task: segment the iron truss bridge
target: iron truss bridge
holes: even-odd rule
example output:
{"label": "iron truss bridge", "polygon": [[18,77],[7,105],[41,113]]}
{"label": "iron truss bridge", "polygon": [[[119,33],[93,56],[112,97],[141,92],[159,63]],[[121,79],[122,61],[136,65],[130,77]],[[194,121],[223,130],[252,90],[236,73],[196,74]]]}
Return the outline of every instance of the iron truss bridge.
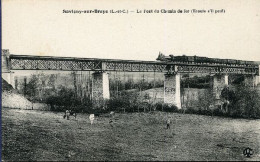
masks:
{"label": "iron truss bridge", "polygon": [[244,74],[259,75],[259,65],[246,65],[230,64],[232,65],[224,64],[215,64],[203,63],[199,64],[193,63],[183,63],[155,61],[147,61],[125,60],[104,59],[88,58],[82,58],[62,57],[42,56],[20,55],[10,55],[8,59],[9,64],[8,66],[10,70],[49,70],[72,71],[116,71],[139,72],[162,72],[171,74],[174,73],[193,73],[228,74]]}

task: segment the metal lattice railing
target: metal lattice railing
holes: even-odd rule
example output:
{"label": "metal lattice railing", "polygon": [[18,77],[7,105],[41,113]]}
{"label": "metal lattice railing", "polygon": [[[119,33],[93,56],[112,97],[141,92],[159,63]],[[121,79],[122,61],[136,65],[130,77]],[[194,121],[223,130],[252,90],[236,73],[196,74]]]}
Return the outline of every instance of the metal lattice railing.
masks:
{"label": "metal lattice railing", "polygon": [[154,72],[177,73],[207,73],[214,74],[218,73],[229,74],[250,74],[259,75],[259,65],[253,65],[249,66],[245,65],[244,66],[238,65],[230,65],[222,64],[224,65],[208,64],[180,63],[174,63],[154,61],[145,61],[123,60],[119,60],[97,59],[77,58],[55,57],[33,56],[19,55],[10,55],[9,60],[10,64],[10,70],[52,70],[75,71],[118,71],[141,72]]}

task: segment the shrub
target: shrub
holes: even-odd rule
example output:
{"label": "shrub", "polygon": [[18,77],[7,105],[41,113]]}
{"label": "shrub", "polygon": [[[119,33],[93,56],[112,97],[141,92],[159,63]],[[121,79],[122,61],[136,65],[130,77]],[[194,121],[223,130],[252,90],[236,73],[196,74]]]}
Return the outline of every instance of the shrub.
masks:
{"label": "shrub", "polygon": [[180,110],[174,105],[170,105],[165,103],[160,102],[156,103],[155,105],[153,105],[156,109],[156,110],[160,111],[171,112],[179,112]]}
{"label": "shrub", "polygon": [[260,96],[259,91],[255,88],[244,86],[239,85],[239,86],[236,87],[235,96],[236,94],[236,99],[230,107],[230,112],[233,117],[255,118],[260,118]]}
{"label": "shrub", "polygon": [[219,108],[217,108],[213,110],[213,115],[216,116],[225,116],[225,112]]}

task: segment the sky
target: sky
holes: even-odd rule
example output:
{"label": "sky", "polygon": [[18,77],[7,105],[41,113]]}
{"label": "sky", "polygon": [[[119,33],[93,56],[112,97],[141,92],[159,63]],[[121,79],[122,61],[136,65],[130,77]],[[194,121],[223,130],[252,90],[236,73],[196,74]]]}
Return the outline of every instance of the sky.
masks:
{"label": "sky", "polygon": [[[256,61],[260,61],[260,0],[232,0],[228,1],[222,0],[199,0],[195,1],[189,0],[138,0],[101,0],[97,1],[91,0],[2,0],[2,49],[9,49],[11,54],[51,56],[95,58],[155,61],[160,51],[166,55],[172,54],[175,55],[202,56],[218,58],[238,59]],[[225,10],[226,13],[137,13],[137,10],[141,11],[148,10],[158,10],[161,12],[162,9],[171,10],[190,10],[194,9],[199,10]],[[92,9],[107,10],[122,10],[135,11],[127,14],[110,13],[106,14],[86,13],[79,14],[71,13],[63,13],[63,10],[94,10]]]}

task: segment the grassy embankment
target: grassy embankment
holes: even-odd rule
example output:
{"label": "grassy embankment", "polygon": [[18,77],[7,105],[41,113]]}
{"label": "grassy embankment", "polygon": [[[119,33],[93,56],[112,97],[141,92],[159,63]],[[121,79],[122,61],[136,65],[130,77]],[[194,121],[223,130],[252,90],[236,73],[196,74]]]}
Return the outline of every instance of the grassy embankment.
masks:
{"label": "grassy embankment", "polygon": [[[104,116],[95,121],[94,125],[91,126],[88,118],[88,114],[79,114],[76,120],[72,117],[70,121],[62,118],[63,113],[56,113],[44,111],[11,109],[2,108],[2,160],[67,160],[66,156],[71,152],[71,160],[260,160],[260,120],[235,119],[197,115],[170,113],[163,112],[145,113],[134,113],[116,114],[114,122],[109,125],[109,117]],[[247,158],[242,155],[242,150],[247,147],[254,149],[254,154],[252,158]],[[165,123],[166,116],[170,117],[172,121],[171,129],[167,131]]]}

